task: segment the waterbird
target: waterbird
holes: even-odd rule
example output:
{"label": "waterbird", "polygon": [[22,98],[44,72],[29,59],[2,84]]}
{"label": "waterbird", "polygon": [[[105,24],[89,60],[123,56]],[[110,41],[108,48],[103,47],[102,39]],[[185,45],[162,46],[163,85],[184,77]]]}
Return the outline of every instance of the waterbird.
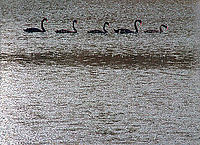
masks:
{"label": "waterbird", "polygon": [[43,20],[41,22],[41,29],[37,28],[30,28],[24,29],[24,31],[29,33],[38,32],[46,32],[46,30],[45,30],[43,25],[44,21],[48,22],[47,18],[43,18]]}
{"label": "waterbird", "polygon": [[64,29],[57,30],[54,32],[59,33],[77,33],[77,31],[74,25],[76,23],[77,25],[77,20],[74,20],[73,23],[73,30],[71,30],[73,31]]}
{"label": "waterbird", "polygon": [[166,28],[168,31],[168,26],[163,24],[161,25],[160,26],[159,30],[149,29],[151,30],[145,30],[144,33],[162,33],[163,32],[162,27]]}
{"label": "waterbird", "polygon": [[105,29],[106,24],[107,25],[109,26],[109,23],[107,22],[105,22],[103,27],[103,31],[101,30],[91,30],[86,33],[91,33],[96,34],[94,33],[99,33],[104,34],[109,32]]}
{"label": "waterbird", "polygon": [[127,29],[119,28],[121,29],[114,29],[115,34],[116,33],[123,34],[127,34],[132,33],[137,34],[138,32],[137,22],[141,23],[139,24],[142,25],[142,21],[140,20],[135,20],[134,24],[135,30],[136,31],[134,31]]}

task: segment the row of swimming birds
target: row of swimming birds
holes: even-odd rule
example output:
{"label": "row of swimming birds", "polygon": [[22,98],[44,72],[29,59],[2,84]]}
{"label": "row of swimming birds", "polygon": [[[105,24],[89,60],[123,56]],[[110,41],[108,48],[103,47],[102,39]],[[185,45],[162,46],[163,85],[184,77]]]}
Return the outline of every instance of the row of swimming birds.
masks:
{"label": "row of swimming birds", "polygon": [[[135,20],[134,24],[135,30],[136,31],[134,31],[127,29],[119,28],[121,29],[114,29],[115,34],[116,33],[123,34],[127,34],[132,33],[137,34],[138,32],[137,23],[140,23],[141,26],[142,22],[141,20]],[[47,18],[43,18],[43,20],[41,22],[41,29],[35,28],[30,28],[24,29],[24,31],[29,33],[36,32],[46,32],[45,28],[44,30],[44,24],[43,26],[44,21],[48,22]],[[74,20],[73,23],[73,30],[70,30],[62,29],[54,31],[57,33],[77,33],[77,31],[74,25],[75,25],[75,22],[77,25],[77,20]],[[86,32],[91,33],[100,33],[105,34],[109,32],[105,29],[106,25],[110,26],[108,22],[105,22],[103,28],[103,30],[91,30]],[[162,24],[159,29],[160,30],[145,30],[144,33],[162,33],[163,31],[162,27],[166,28],[167,30],[168,28],[168,26],[167,26],[163,24]]]}

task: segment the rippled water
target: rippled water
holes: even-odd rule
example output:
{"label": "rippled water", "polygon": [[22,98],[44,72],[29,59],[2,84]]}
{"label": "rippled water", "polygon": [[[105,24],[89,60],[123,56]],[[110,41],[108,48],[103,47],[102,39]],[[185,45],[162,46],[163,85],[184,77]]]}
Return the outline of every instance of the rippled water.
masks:
{"label": "rippled water", "polygon": [[[121,1],[117,0],[103,1],[64,1],[40,1],[9,0],[1,1],[0,18],[1,35],[0,72],[1,85],[0,102],[0,144],[198,144],[200,140],[200,58],[199,32],[200,24],[200,1],[139,1],[133,0]],[[113,28],[127,28],[134,30],[133,22],[137,19],[141,19],[143,23],[139,27],[139,34],[118,35],[113,33]],[[22,30],[28,27],[40,27],[40,22],[43,17],[47,17],[49,22],[44,24],[47,32],[43,33],[26,33]],[[77,28],[78,34],[55,34],[55,30],[64,28],[71,29],[74,18],[78,20]],[[110,33],[103,35],[86,34],[87,30],[100,29],[106,20],[111,24],[107,29]],[[146,34],[142,31],[152,28],[157,28],[164,23],[170,28],[161,34]]]}

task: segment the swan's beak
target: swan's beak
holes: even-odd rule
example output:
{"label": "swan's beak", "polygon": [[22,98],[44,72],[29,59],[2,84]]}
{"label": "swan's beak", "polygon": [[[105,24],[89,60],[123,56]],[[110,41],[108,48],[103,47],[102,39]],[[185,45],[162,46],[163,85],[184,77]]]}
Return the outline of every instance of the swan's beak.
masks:
{"label": "swan's beak", "polygon": [[167,29],[168,31],[168,27],[167,25]]}

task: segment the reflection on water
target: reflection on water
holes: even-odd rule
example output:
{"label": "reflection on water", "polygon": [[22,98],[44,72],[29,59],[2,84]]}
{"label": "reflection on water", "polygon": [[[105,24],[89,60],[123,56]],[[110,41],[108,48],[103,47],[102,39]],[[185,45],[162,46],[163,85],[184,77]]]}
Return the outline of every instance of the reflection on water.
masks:
{"label": "reflection on water", "polygon": [[[199,40],[199,2],[195,1],[143,1],[120,1],[116,0],[104,1],[46,1],[36,0],[32,2],[21,0],[11,0],[1,2],[0,17],[1,36],[0,71],[1,86],[0,103],[0,144],[196,144],[200,142],[199,129],[200,113],[199,109],[200,97]],[[134,19],[141,19],[143,23],[139,28],[139,35],[115,35],[113,29],[122,27],[134,30]],[[28,34],[22,31],[28,27],[40,27],[41,17],[47,17],[49,21],[45,26],[47,32]],[[78,20],[77,28],[78,34],[57,34],[53,31],[62,28],[71,29],[71,23],[74,19]],[[102,25],[106,20],[112,25],[106,29],[110,32],[106,35],[94,35],[86,34],[87,30],[96,29],[102,29]],[[143,31],[152,28],[158,28],[162,23],[167,24],[170,28],[162,34],[144,34]]]}
{"label": "reflection on water", "polygon": [[[163,67],[183,68],[185,69],[194,67],[197,62],[196,61],[192,52],[191,53],[187,52],[177,52],[170,54],[166,53],[142,52],[134,53],[126,55],[120,54],[115,55],[114,56],[112,52],[107,52],[106,54],[102,54],[99,52],[91,52],[87,50],[83,50],[78,52],[76,51],[69,53],[55,53],[55,54],[51,52],[43,53],[32,53],[25,55],[22,54],[18,55],[11,55],[3,54],[2,52],[1,57],[2,61],[14,61],[21,64],[27,63],[44,64],[44,63],[48,65],[56,64],[58,65],[63,64],[67,64],[70,66],[81,66],[79,65],[88,66],[86,65],[93,66],[101,66],[119,68],[123,67],[127,68],[131,67],[148,68],[157,68],[159,69]],[[183,54],[187,53],[187,55]]]}

